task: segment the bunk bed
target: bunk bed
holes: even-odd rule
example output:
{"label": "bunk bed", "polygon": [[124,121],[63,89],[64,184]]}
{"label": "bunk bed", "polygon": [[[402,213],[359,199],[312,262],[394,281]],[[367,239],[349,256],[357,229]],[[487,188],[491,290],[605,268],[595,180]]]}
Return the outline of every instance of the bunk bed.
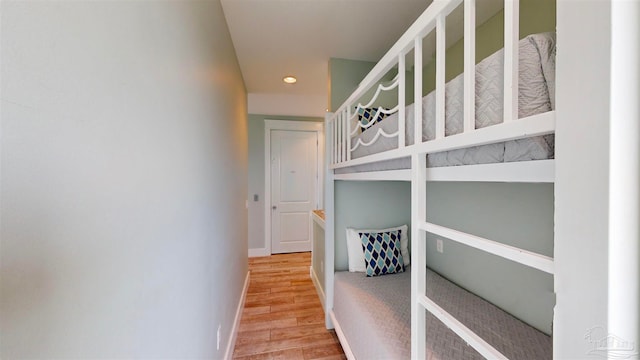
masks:
{"label": "bunk bed", "polygon": [[[329,267],[326,274],[326,309],[348,358],[427,358],[431,359],[518,358],[550,358],[552,354],[552,339],[477,296],[459,287],[428,268],[426,261],[426,235],[431,233],[552,275],[554,270],[553,258],[429,222],[426,213],[426,188],[429,181],[554,183],[554,133],[555,129],[554,86],[555,34],[536,34],[519,39],[518,0],[506,0],[504,4],[504,49],[475,64],[475,0],[435,0],[378,63],[341,107],[326,119],[328,165],[325,209],[327,217],[326,264],[333,264],[334,180],[402,180],[411,182],[411,244],[410,267],[407,252],[400,248],[401,233],[394,229],[362,230],[356,232],[367,262],[384,267],[382,277],[376,272],[335,272]],[[445,84],[446,19],[458,6],[464,6],[464,73]],[[435,31],[436,80],[434,91],[422,97],[423,39]],[[414,98],[412,104],[405,104],[407,57],[412,52]],[[390,108],[375,104],[380,92],[397,90],[397,106]],[[366,246],[381,246],[386,250],[377,253],[373,262]],[[381,79],[392,69],[398,74],[390,83],[381,83]],[[375,95],[363,104],[361,100],[368,91],[376,88]],[[380,258],[393,261],[382,265]]]}

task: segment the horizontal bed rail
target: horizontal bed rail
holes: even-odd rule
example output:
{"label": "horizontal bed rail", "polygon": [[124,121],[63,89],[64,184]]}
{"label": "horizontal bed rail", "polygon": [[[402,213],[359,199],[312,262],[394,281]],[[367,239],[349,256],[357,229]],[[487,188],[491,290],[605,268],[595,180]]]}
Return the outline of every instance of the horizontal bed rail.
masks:
{"label": "horizontal bed rail", "polygon": [[[426,182],[498,182],[521,183],[555,183],[555,160],[549,160],[524,161],[516,162],[482,164],[462,166],[451,166],[428,168],[426,174]],[[411,181],[411,169],[392,170],[359,172],[354,172],[342,174],[334,174],[334,180],[353,181]]]}
{"label": "horizontal bed rail", "polygon": [[330,169],[337,169],[366,164],[380,161],[396,159],[410,156],[413,154],[427,154],[489,144],[503,141],[514,140],[533,136],[550,134],[555,131],[555,111],[551,111],[475,130],[471,132],[452,135],[439,140],[428,141],[398,149],[394,149],[330,165]]}
{"label": "horizontal bed rail", "polygon": [[443,309],[433,301],[424,295],[420,295],[417,300],[421,306],[422,306],[455,333],[459,336],[479,353],[487,359],[508,359],[504,355],[497,350],[458,320]]}
{"label": "horizontal bed rail", "polygon": [[457,242],[486,252],[536,269],[550,274],[554,274],[554,267],[553,258],[501,243],[463,232],[455,230],[431,223],[426,222],[422,222],[417,225],[421,230],[441,236]]}

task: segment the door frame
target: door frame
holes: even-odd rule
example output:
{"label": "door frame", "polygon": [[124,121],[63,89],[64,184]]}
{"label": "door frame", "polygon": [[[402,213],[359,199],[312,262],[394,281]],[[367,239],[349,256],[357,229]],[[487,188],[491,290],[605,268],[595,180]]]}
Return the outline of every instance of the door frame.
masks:
{"label": "door frame", "polygon": [[265,119],[265,138],[264,142],[265,146],[264,154],[265,180],[264,215],[265,227],[265,235],[264,239],[266,256],[271,255],[272,248],[271,229],[272,214],[271,207],[271,134],[272,130],[309,131],[314,132],[318,135],[317,162],[317,177],[316,202],[320,208],[323,206],[324,180],[324,122],[301,121]]}

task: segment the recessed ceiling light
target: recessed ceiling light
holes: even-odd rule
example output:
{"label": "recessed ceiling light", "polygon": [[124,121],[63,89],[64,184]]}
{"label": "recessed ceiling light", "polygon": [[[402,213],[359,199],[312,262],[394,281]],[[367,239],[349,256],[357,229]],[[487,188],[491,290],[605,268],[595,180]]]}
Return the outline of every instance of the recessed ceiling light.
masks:
{"label": "recessed ceiling light", "polygon": [[287,76],[283,78],[283,81],[288,84],[295,84],[297,82],[297,78],[293,76]]}

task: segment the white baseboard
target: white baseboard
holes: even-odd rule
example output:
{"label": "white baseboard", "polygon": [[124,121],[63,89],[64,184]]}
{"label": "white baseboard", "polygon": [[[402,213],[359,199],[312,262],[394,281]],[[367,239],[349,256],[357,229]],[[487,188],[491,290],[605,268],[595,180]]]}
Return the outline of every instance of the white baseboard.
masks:
{"label": "white baseboard", "polygon": [[340,325],[336,319],[333,310],[330,311],[330,316],[332,321],[334,325],[335,330],[340,342],[344,352],[348,360],[355,360],[355,357],[341,328]]}
{"label": "white baseboard", "polygon": [[248,251],[248,257],[258,257],[269,256],[271,255],[267,248],[249,248]]}
{"label": "white baseboard", "polygon": [[325,310],[325,314],[326,313],[325,300],[325,294],[323,290],[323,288],[313,268],[314,267],[310,267],[310,275],[313,283],[315,287],[321,302],[323,310]]}
{"label": "white baseboard", "polygon": [[250,277],[250,273],[248,270],[242,293],[237,309],[233,325],[231,331],[231,335],[229,341],[227,345],[224,360],[230,360],[233,358],[233,354],[237,338],[237,335],[245,302],[246,296],[248,289]]}

